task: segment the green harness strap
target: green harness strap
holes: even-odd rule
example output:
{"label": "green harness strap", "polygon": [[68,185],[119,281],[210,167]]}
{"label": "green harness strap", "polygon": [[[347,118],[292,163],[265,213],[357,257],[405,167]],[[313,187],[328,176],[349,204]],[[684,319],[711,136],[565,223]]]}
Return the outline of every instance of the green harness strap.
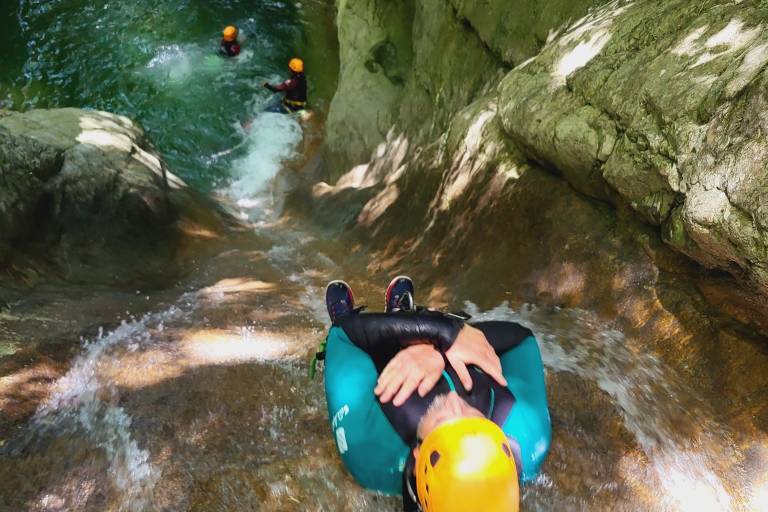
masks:
{"label": "green harness strap", "polygon": [[328,341],[327,335],[321,342],[319,346],[318,350],[314,355],[310,363],[308,371],[310,380],[314,380],[317,371],[318,361],[325,361],[326,349]]}

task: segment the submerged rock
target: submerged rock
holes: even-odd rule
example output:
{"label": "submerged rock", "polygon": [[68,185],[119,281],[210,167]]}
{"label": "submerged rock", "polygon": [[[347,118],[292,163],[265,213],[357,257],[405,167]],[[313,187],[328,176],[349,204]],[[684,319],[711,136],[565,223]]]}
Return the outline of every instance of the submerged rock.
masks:
{"label": "submerged rock", "polygon": [[[180,243],[190,232],[203,233],[209,238],[222,226],[222,219],[212,206],[194,195],[183,182],[169,171],[140,128],[127,118],[107,113],[74,109],[56,109],[21,113],[4,111],[0,119],[0,265],[12,274],[29,279],[41,273],[52,273],[67,280],[86,281],[126,282],[174,274]],[[191,224],[199,224],[197,229],[189,229]]]}

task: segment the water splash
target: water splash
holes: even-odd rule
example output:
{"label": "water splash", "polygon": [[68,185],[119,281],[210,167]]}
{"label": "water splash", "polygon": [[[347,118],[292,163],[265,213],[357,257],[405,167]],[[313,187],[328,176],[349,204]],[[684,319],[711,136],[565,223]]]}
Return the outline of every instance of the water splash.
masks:
{"label": "water splash", "polygon": [[303,290],[300,295],[300,301],[310,313],[312,319],[316,322],[323,326],[324,330],[330,329],[331,324],[328,314],[327,307],[325,303],[325,289],[319,286],[313,286],[306,283],[306,277],[295,274],[288,278],[294,280],[303,284]]}
{"label": "water splash", "polygon": [[156,52],[154,57],[147,63],[146,68],[152,70],[159,70],[158,76],[167,76],[173,80],[191,75],[192,63],[190,58],[181,46],[177,45],[161,46]]}
{"label": "water splash", "polygon": [[239,209],[241,218],[256,221],[272,218],[272,199],[269,193],[272,181],[282,167],[283,163],[295,154],[296,145],[301,141],[303,134],[301,126],[297,119],[284,114],[264,112],[257,115],[248,126],[248,132],[246,136],[245,155],[235,160],[232,164],[230,182],[223,191],[224,195],[231,199]]}
{"label": "water splash", "polygon": [[662,487],[661,502],[666,510],[690,511],[729,510],[733,504],[725,483],[719,475],[718,461],[730,458],[723,453],[733,451],[726,430],[714,421],[711,409],[698,398],[696,391],[686,387],[671,369],[656,357],[633,345],[622,333],[603,324],[592,313],[577,309],[541,309],[527,304],[516,312],[505,303],[482,313],[474,304],[467,302],[466,309],[477,320],[505,320],[518,322],[531,328],[537,337],[545,366],[549,370],[572,373],[593,382],[610,396],[623,417],[625,426],[637,439]]}
{"label": "water splash", "polygon": [[[184,89],[194,82],[196,86],[204,87],[209,85],[211,79],[225,72],[227,62],[221,57],[211,52],[209,48],[205,48],[192,44],[182,45],[175,44],[158,47],[153,56],[139,73],[165,89],[169,87],[174,88],[174,97],[184,93]],[[229,79],[235,79],[232,75]]]}
{"label": "water splash", "polygon": [[[84,352],[74,360],[69,372],[56,383],[56,390],[49,400],[38,408],[21,443],[8,446],[11,451],[23,451],[39,441],[53,436],[76,435],[87,439],[89,445],[102,450],[109,465],[108,474],[119,496],[118,509],[128,511],[144,511],[151,501],[153,488],[160,475],[151,465],[148,452],[140,447],[131,434],[131,418],[123,408],[116,404],[119,394],[112,383],[101,378],[101,369],[116,356],[117,349],[135,350],[152,342],[152,332],[163,332],[165,322],[178,320],[188,315],[188,310],[173,306],[159,313],[149,314],[138,320],[125,321],[115,330],[105,335],[101,330],[96,338],[84,344]],[[62,500],[57,496],[53,497],[45,494],[40,501]]]}
{"label": "water splash", "polygon": [[[328,280],[339,277],[340,269],[337,263],[329,256],[321,252],[315,252],[305,246],[313,242],[314,238],[300,232],[294,232],[285,239],[286,244],[275,245],[267,252],[267,256],[274,265],[282,270],[287,276],[287,280],[300,288],[299,301],[304,307],[313,323],[319,324],[325,331],[331,326],[325,303],[325,285]],[[297,266],[303,268],[302,272],[295,270]],[[322,330],[316,329],[319,337]]]}

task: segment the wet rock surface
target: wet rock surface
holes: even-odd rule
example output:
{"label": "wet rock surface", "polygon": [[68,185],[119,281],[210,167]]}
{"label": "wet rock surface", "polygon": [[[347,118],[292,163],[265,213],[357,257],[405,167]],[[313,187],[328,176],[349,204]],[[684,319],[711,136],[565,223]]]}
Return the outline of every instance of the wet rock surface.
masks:
{"label": "wet rock surface", "polygon": [[226,215],[217,212],[213,203],[198,196],[168,170],[139,127],[127,118],[107,113],[74,109],[36,110],[25,113],[5,111],[0,118],[0,178],[3,182],[0,195],[0,262],[10,277],[33,283],[41,273],[72,281],[124,283],[176,273],[175,265],[183,244],[202,238],[212,238],[227,225]]}
{"label": "wet rock surface", "polygon": [[[399,30],[393,20],[385,24],[376,2],[339,2],[340,44],[345,53],[339,89],[329,117],[329,148],[337,163],[360,163],[389,137],[406,134],[412,152],[438,139],[466,104],[487,94],[496,104],[505,139],[527,159],[567,180],[576,190],[594,198],[633,209],[641,220],[655,226],[666,243],[707,268],[724,270],[765,295],[768,289],[764,268],[766,260],[762,194],[766,151],[761,128],[765,86],[766,42],[762,24],[767,15],[761,3],[712,1],[698,4],[680,0],[663,4],[644,2],[570,2],[566,8],[556,1],[525,10],[524,2],[482,4],[436,0],[407,9],[408,2],[399,4],[404,13],[402,21],[412,28],[390,54],[400,67],[411,65],[397,95],[378,70],[361,65],[378,42],[393,40],[389,32]],[[378,129],[363,141],[345,144],[359,124]],[[352,33],[366,33],[365,40],[347,38]],[[366,84],[362,95],[351,84]],[[363,19],[368,30],[356,31]],[[338,165],[334,181],[345,167]]]}
{"label": "wet rock surface", "polygon": [[[13,360],[20,363],[0,379],[0,406],[6,415],[0,423],[0,479],[0,508],[31,510],[285,510],[396,511],[400,501],[364,492],[346,473],[336,453],[328,424],[321,379],[308,380],[308,361],[325,333],[327,319],[322,298],[324,282],[341,272],[326,241],[285,221],[262,227],[264,237],[230,239],[227,250],[203,263],[177,287],[151,296],[150,305],[131,304],[111,291],[101,291],[101,310],[111,299],[134,312],[121,324],[87,336],[89,341],[58,362],[54,372],[46,373],[40,353],[30,368],[22,368],[20,354]],[[61,307],[74,314],[77,303],[71,300]],[[72,323],[68,337],[84,328]],[[366,298],[362,281],[358,280],[361,300]],[[39,393],[31,393],[33,384],[39,386]],[[114,312],[102,311],[105,318]]]}

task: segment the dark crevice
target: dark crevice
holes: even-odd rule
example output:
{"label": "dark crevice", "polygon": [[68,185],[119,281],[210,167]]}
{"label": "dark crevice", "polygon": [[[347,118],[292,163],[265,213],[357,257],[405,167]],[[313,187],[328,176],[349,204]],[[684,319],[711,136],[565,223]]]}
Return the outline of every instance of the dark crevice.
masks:
{"label": "dark crevice", "polygon": [[461,24],[464,29],[475,37],[480,45],[492,59],[496,62],[498,67],[508,72],[512,70],[517,64],[517,63],[505,60],[501,54],[490,46],[482,37],[472,24],[468,18],[461,16],[456,8],[449,2],[448,7],[456,20]]}

